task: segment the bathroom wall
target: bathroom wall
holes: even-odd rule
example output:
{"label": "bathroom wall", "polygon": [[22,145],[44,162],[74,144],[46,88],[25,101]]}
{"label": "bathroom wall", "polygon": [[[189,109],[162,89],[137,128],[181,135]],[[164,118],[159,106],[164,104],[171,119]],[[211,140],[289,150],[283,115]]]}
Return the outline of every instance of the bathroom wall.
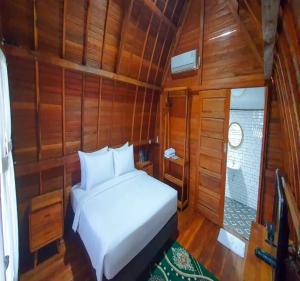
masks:
{"label": "bathroom wall", "polygon": [[[238,169],[227,168],[226,179],[226,190],[225,195],[252,208],[257,209],[257,204],[259,180],[260,165],[262,138],[264,111],[263,112],[264,100],[263,88],[255,88],[257,89],[248,89],[243,91],[235,95],[235,90],[232,91],[230,117],[230,123],[235,122],[239,123],[243,131],[243,139],[241,144],[238,148],[231,147],[228,143],[227,162],[234,161],[234,164],[238,166]],[[246,101],[248,94],[251,99],[251,103]],[[255,90],[256,94],[252,94]]]}
{"label": "bathroom wall", "polygon": [[263,110],[230,110],[230,123],[235,122],[239,123],[242,129],[244,134],[242,143],[239,147],[235,148],[228,145],[227,161],[231,160],[239,164],[240,168],[236,169],[227,168],[226,189],[225,195],[250,207],[256,209],[257,205],[260,166],[261,150],[262,138],[263,120],[264,114]]}

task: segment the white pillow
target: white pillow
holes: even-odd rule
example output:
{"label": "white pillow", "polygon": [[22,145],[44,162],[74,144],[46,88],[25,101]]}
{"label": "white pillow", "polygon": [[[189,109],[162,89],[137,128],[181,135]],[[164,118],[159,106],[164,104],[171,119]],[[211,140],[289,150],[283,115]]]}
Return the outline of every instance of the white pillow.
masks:
{"label": "white pillow", "polygon": [[114,161],[115,175],[116,176],[118,176],[129,172],[134,170],[135,168],[134,164],[134,160],[133,145],[130,145],[128,148],[124,148],[120,150],[113,150]]}
{"label": "white pillow", "polygon": [[80,159],[81,177],[81,188],[86,189],[85,187],[86,185],[86,170],[84,158],[85,155],[95,155],[101,153],[107,152],[108,150],[108,146],[107,146],[103,148],[94,152],[89,153],[81,152],[83,151],[78,151],[79,159]]}
{"label": "white pillow", "polygon": [[86,171],[86,190],[92,189],[91,188],[96,185],[100,184],[114,177],[114,171],[113,152],[111,151],[107,151],[107,152],[95,154],[93,155],[86,155],[84,156]]}

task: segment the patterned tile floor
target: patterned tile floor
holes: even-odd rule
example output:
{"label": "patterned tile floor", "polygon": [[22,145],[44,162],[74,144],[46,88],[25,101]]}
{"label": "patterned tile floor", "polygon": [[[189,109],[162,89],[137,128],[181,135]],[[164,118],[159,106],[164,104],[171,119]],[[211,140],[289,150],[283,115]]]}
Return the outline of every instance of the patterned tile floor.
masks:
{"label": "patterned tile floor", "polygon": [[224,227],[226,227],[233,230],[239,234],[249,240],[251,223],[256,217],[256,210],[245,205],[239,202],[225,196],[224,224]]}

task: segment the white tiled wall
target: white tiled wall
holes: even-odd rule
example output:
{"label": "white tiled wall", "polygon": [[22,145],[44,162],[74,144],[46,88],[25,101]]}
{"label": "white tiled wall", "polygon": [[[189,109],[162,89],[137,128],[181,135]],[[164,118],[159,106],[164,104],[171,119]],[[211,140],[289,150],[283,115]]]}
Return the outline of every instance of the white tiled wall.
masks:
{"label": "white tiled wall", "polygon": [[239,163],[240,169],[231,169],[227,167],[226,180],[226,196],[238,201],[252,208],[257,209],[257,203],[260,167],[261,150],[262,140],[263,118],[264,113],[263,110],[255,110],[257,111],[249,110],[230,110],[230,123],[235,122],[239,123],[242,128],[244,136],[242,143],[238,148],[233,148],[228,143],[228,149],[227,158]]}

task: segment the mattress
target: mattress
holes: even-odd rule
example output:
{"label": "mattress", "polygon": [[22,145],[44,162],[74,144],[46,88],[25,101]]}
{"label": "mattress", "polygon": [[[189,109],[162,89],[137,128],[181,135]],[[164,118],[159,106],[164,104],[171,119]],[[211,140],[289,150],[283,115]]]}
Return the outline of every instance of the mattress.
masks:
{"label": "mattress", "polygon": [[72,188],[71,197],[72,206],[75,214],[73,225],[73,229],[78,232],[85,246],[91,260],[92,264],[96,271],[97,279],[101,281],[104,273],[107,279],[111,279],[139,253],[159,232],[169,220],[177,212],[177,192],[172,188],[141,171],[136,170],[115,178],[103,184],[96,186],[89,191],[83,191],[78,184]]}

